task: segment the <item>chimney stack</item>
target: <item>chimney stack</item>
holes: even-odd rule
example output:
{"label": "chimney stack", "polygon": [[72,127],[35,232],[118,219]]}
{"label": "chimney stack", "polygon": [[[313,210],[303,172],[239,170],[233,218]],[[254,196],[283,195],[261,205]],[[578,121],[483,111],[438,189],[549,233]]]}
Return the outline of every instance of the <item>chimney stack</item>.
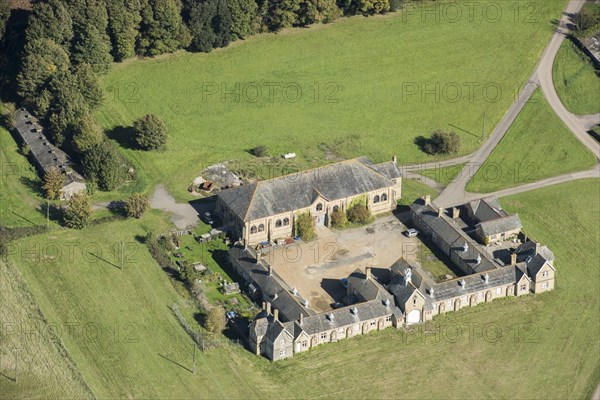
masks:
{"label": "chimney stack", "polygon": [[425,205],[429,205],[431,202],[431,196],[429,195],[425,195],[424,198]]}
{"label": "chimney stack", "polygon": [[462,252],[465,253],[468,251],[469,247],[467,243],[465,242],[463,246]]}
{"label": "chimney stack", "polygon": [[372,278],[372,272],[370,267],[366,267],[365,279],[368,280]]}
{"label": "chimney stack", "polygon": [[453,207],[452,210],[452,217],[453,219],[457,219],[459,217],[460,211],[457,207]]}
{"label": "chimney stack", "polygon": [[304,319],[303,313],[300,313],[299,322],[300,325],[304,324],[303,323],[303,317]]}
{"label": "chimney stack", "polygon": [[442,217],[444,214],[445,209],[443,207],[439,207],[438,210],[438,217]]}
{"label": "chimney stack", "polygon": [[511,265],[515,265],[517,261],[517,256],[516,252],[512,252],[514,253],[511,253]]}
{"label": "chimney stack", "polygon": [[397,164],[397,156],[395,155],[393,155],[392,160],[393,164]]}
{"label": "chimney stack", "polygon": [[460,284],[463,289],[465,289],[466,285],[466,282],[464,278],[462,280],[461,278]]}
{"label": "chimney stack", "polygon": [[266,310],[266,302],[263,301],[262,304],[262,310]]}
{"label": "chimney stack", "polygon": [[279,319],[279,313],[278,309],[275,309],[273,310],[274,320],[278,321]]}
{"label": "chimney stack", "polygon": [[478,266],[481,262],[481,258],[482,259],[480,254],[478,254],[476,259],[476,263]]}
{"label": "chimney stack", "polygon": [[272,276],[272,268],[270,264],[269,263],[267,267],[268,271],[268,275],[271,276]]}
{"label": "chimney stack", "polygon": [[487,272],[486,272],[484,276],[484,281],[487,285],[489,282],[489,276]]}
{"label": "chimney stack", "polygon": [[271,304],[270,302],[266,302],[266,310],[267,314],[271,314]]}

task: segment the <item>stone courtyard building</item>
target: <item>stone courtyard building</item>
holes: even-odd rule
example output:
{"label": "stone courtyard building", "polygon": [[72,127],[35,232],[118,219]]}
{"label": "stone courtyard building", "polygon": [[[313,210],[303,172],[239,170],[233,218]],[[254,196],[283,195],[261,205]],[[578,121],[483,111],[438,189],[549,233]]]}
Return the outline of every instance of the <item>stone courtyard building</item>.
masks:
{"label": "stone courtyard building", "polygon": [[331,226],[331,213],[337,210],[344,212],[356,201],[363,201],[373,215],[394,210],[401,195],[402,175],[395,158],[389,162],[375,164],[365,157],[361,157],[310,170],[250,184],[220,192],[217,197],[215,212],[224,225],[228,225],[233,235],[247,245],[253,245],[263,242],[271,242],[278,239],[295,237],[295,217],[304,212],[309,212],[317,226]]}

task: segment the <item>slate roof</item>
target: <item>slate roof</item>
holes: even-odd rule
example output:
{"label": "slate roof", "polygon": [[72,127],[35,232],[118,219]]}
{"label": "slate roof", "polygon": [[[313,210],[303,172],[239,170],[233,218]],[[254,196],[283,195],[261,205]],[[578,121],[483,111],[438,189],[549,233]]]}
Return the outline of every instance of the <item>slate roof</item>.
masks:
{"label": "slate roof", "polygon": [[476,228],[480,228],[484,236],[489,236],[513,230],[522,228],[522,224],[518,215],[519,214],[514,214],[492,220],[485,221],[477,224]]}
{"label": "slate roof", "polygon": [[261,337],[265,335],[269,326],[269,322],[268,318],[264,312],[258,314],[250,325],[250,331],[254,332],[256,337]]}
{"label": "slate roof", "polygon": [[[458,226],[454,220],[444,215],[439,217],[437,211],[430,205],[424,205],[419,199],[410,206],[412,211],[418,216],[423,224],[427,225],[431,231],[444,242],[450,245],[450,251],[467,264],[476,272],[496,269],[499,265],[493,260],[493,256],[489,255],[482,249],[480,245],[469,236]],[[468,246],[466,253],[463,251],[463,247],[466,242]],[[481,258],[479,264],[476,262],[479,255]]]}
{"label": "slate roof", "polygon": [[530,259],[529,258],[529,262],[526,262],[527,270],[529,274],[531,277],[535,277],[542,267],[549,261],[545,258],[539,253],[535,255]]}
{"label": "slate roof", "polygon": [[84,182],[84,178],[70,168],[72,162],[67,154],[52,144],[46,137],[43,132],[43,128],[39,123],[39,121],[26,110],[22,108],[15,112],[15,125],[16,129],[24,143],[29,147],[31,154],[35,159],[44,174],[53,166],[65,173],[65,186],[73,182]]}
{"label": "slate roof", "polygon": [[290,290],[275,273],[269,276],[266,262],[263,260],[258,264],[254,262],[253,256],[247,250],[243,250],[238,247],[232,247],[229,251],[230,257],[235,259],[235,261],[250,278],[260,289],[264,301],[271,302],[272,308],[279,310],[279,317],[283,322],[298,320],[301,313],[304,317],[316,314],[313,310],[305,307],[300,303],[304,300],[301,297],[293,295]]}
{"label": "slate roof", "polygon": [[484,198],[476,200],[469,202],[466,206],[475,219],[475,223],[492,220],[499,218],[504,217],[508,215],[501,207],[497,197],[493,195],[492,197]]}
{"label": "slate roof", "polygon": [[362,158],[349,160],[310,170],[301,172],[222,191],[218,195],[242,221],[246,222],[266,217],[309,207],[320,196],[329,201],[346,198],[375,190],[387,188],[395,185],[391,177],[401,177],[400,169],[394,164],[375,165],[362,156]]}
{"label": "slate roof", "polygon": [[[395,297],[396,303],[401,310],[405,312],[404,306],[409,299],[418,291],[425,297],[425,309],[433,309],[433,305],[427,296],[427,292],[435,283],[428,278],[423,276],[415,265],[401,258],[394,263],[391,267],[392,273],[392,278],[387,288]],[[411,278],[409,282],[406,281],[405,271],[408,267],[411,271]]]}
{"label": "slate roof", "polygon": [[[521,272],[516,265],[511,265],[482,273],[478,273],[439,283],[433,286],[434,292],[432,297],[430,294],[425,295],[433,301],[441,301],[497,287],[516,283],[521,276]],[[488,278],[488,283],[485,283],[484,277],[487,272]],[[465,283],[465,287],[460,284],[463,279]]]}
{"label": "slate roof", "polygon": [[357,269],[347,277],[348,283],[350,285],[362,296],[365,301],[378,300],[385,301],[387,298],[393,305],[393,297],[387,292],[385,288],[374,279],[366,279],[366,275],[359,269]]}
{"label": "slate roof", "polygon": [[[335,329],[390,315],[394,314],[394,312],[399,313],[392,301],[387,307],[382,300],[372,300],[365,302],[359,303],[349,306],[333,310],[329,312],[315,315],[304,319],[301,327],[307,334],[312,335],[319,332]],[[356,313],[351,312],[355,307]]]}
{"label": "slate roof", "polygon": [[552,251],[548,247],[544,246],[537,242],[533,241],[527,241],[519,246],[516,251],[518,261],[524,261],[528,256],[532,256],[539,254],[548,261],[554,261],[555,257]]}

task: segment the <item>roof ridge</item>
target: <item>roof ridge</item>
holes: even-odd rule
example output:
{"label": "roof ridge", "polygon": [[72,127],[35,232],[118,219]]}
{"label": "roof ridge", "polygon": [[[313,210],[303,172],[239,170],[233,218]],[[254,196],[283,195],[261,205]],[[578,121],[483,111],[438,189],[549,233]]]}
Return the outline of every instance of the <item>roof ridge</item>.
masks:
{"label": "roof ridge", "polygon": [[[365,164],[359,161],[360,164],[369,169],[373,171],[378,174],[385,179],[390,182],[392,182],[392,180],[379,171],[377,169],[373,168],[373,166],[382,164],[383,163],[376,164],[372,164],[374,165],[372,166]],[[388,161],[386,162],[390,162],[392,161]]]}
{"label": "roof ridge", "polygon": [[249,202],[248,203],[248,207],[244,215],[243,222],[246,222],[248,214],[252,206],[258,187],[258,181],[255,186],[255,188],[253,192],[252,191],[252,196]]}

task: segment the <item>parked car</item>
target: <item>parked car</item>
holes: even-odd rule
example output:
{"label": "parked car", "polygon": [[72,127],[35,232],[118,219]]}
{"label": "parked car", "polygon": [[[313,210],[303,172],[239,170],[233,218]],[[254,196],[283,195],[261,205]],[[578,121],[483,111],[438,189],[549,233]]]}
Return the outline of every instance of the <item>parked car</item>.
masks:
{"label": "parked car", "polygon": [[405,230],[405,235],[410,238],[415,237],[419,234],[419,231],[413,228],[411,228],[406,231]]}

